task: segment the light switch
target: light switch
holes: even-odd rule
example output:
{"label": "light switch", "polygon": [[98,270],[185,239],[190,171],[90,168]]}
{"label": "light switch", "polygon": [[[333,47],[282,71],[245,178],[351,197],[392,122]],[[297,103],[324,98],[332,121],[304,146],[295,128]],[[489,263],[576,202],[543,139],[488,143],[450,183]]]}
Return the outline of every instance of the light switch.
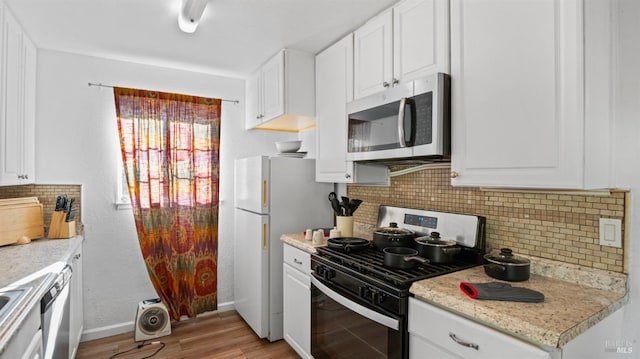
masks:
{"label": "light switch", "polygon": [[600,218],[599,223],[599,245],[614,247],[618,248],[622,248],[621,227],[621,219]]}

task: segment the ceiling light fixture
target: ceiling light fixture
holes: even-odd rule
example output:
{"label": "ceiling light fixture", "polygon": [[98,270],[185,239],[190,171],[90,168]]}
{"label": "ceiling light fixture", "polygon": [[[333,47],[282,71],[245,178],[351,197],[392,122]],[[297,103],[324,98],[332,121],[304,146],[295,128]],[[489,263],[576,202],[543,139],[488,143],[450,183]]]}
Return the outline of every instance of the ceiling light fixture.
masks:
{"label": "ceiling light fixture", "polygon": [[188,33],[194,33],[198,25],[200,19],[206,7],[208,0],[183,0],[182,7],[178,17],[178,23],[179,27],[183,32]]}

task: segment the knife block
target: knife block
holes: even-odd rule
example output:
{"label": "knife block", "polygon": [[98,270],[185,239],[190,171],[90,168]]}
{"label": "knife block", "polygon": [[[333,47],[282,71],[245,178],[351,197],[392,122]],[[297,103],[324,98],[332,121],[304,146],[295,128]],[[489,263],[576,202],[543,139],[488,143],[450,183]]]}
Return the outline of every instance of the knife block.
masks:
{"label": "knife block", "polygon": [[66,222],[66,212],[56,211],[52,214],[51,222],[49,227],[48,238],[53,239],[64,239],[74,237],[76,234],[76,230],[75,221]]}

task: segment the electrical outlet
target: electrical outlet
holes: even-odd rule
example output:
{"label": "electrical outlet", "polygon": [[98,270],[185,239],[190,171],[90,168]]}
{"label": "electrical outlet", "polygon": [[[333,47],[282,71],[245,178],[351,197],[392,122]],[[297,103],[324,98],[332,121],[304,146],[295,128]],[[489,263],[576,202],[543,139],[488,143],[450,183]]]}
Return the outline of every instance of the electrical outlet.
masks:
{"label": "electrical outlet", "polygon": [[599,244],[604,246],[608,246],[618,248],[622,248],[621,225],[621,219],[600,218],[599,223]]}

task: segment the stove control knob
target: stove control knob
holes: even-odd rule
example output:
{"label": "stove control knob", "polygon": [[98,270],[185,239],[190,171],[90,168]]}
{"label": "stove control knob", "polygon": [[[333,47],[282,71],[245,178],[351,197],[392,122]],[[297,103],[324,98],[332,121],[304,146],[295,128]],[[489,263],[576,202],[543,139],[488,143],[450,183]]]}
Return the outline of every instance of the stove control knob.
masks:
{"label": "stove control knob", "polygon": [[358,288],[359,297],[362,298],[366,298],[367,293],[367,289],[369,289],[365,286],[363,286]]}
{"label": "stove control knob", "polygon": [[315,273],[319,276],[323,276],[326,268],[323,266],[319,264],[315,266]]}
{"label": "stove control knob", "polygon": [[329,280],[335,277],[336,275],[336,274],[335,270],[329,268],[324,271],[324,278],[327,280]]}

